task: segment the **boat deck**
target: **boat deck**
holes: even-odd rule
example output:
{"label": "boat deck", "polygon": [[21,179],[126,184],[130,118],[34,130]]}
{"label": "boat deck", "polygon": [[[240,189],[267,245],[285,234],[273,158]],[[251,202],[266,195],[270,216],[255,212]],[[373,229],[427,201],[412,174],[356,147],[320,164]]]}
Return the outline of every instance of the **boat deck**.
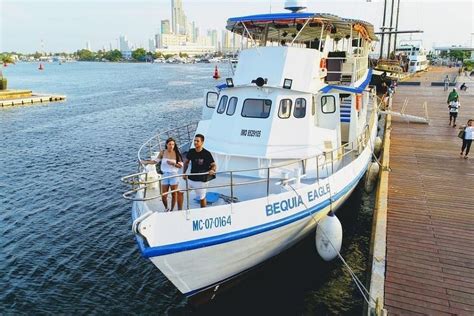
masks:
{"label": "boat deck", "polygon": [[[421,81],[421,86],[415,87],[407,86],[399,87],[394,97],[393,110],[400,110],[405,98],[409,98],[408,113],[423,116],[422,102],[427,101],[431,123],[427,125],[407,123],[399,118],[392,118],[390,152],[390,169],[388,185],[387,226],[386,235],[386,267],[384,291],[384,306],[390,315],[469,315],[474,315],[474,148],[471,148],[470,159],[460,159],[461,140],[457,136],[459,129],[448,126],[449,118],[446,102],[448,92],[444,91],[443,87],[431,87],[430,82],[442,80],[446,74],[453,75],[458,68],[435,68],[423,74],[418,74],[412,80]],[[458,126],[465,123],[470,118],[474,118],[474,78],[458,77],[458,86],[465,82],[469,87],[467,91],[459,91],[461,107],[457,122]]]}

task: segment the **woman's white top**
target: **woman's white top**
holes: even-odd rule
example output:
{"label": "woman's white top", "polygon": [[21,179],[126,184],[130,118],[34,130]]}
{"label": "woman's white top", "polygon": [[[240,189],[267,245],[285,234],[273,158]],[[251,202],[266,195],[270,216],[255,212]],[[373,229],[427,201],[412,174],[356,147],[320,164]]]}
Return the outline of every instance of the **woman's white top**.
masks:
{"label": "woman's white top", "polygon": [[[174,173],[178,173],[179,169],[180,168],[175,167],[176,161],[175,159],[163,158],[161,160],[161,171],[163,172]],[[172,165],[168,164],[169,161],[170,163],[171,161]]]}
{"label": "woman's white top", "polygon": [[465,128],[465,134],[464,139],[469,140],[474,140],[474,127],[471,126],[470,128],[469,126]]}

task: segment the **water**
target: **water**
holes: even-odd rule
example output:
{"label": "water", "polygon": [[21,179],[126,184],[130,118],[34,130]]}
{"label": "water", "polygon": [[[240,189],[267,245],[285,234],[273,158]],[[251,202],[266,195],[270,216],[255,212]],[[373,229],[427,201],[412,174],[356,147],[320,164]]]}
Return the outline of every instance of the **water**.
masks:
{"label": "water", "polygon": [[[134,172],[136,152],[141,144],[157,130],[183,124],[200,118],[203,92],[215,84],[212,65],[121,64],[111,63],[84,63],[46,64],[43,73],[37,70],[38,64],[24,63],[2,69],[11,89],[30,89],[36,92],[47,92],[67,95],[67,102],[0,108],[0,231],[1,235],[0,270],[0,314],[47,313],[200,314],[236,314],[244,312],[287,314],[304,313],[331,313],[335,311],[320,299],[342,270],[339,262],[323,263],[315,253],[312,236],[287,253],[268,263],[209,305],[195,309],[149,261],[140,257],[131,229],[130,203],[120,197],[126,188],[118,181],[121,176]],[[359,188],[341,213],[345,230],[344,251],[347,255],[354,253],[354,247],[361,247],[361,275],[364,276],[367,253],[367,239],[370,233],[370,209],[373,197],[364,195]],[[350,284],[342,286],[352,301],[333,308],[340,313],[348,313],[361,310],[361,300]],[[220,65],[225,77],[227,67]]]}

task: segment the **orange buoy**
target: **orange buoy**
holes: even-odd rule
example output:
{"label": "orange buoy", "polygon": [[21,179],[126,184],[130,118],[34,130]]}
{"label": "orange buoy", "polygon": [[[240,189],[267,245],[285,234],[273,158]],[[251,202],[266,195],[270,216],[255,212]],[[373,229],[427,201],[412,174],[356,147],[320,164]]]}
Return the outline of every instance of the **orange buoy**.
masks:
{"label": "orange buoy", "polygon": [[39,68],[39,70],[43,70],[44,69],[42,64],[40,63],[38,70]]}
{"label": "orange buoy", "polygon": [[213,78],[217,80],[218,78],[219,80],[220,76],[218,71],[217,64],[215,67]]}

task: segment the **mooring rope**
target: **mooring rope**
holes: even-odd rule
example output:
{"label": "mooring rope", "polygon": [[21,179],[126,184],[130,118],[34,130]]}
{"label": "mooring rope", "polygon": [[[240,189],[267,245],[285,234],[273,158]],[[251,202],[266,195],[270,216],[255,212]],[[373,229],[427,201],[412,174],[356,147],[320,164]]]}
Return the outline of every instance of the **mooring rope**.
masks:
{"label": "mooring rope", "polygon": [[[371,305],[371,300],[375,305],[375,298],[371,297],[369,292],[343,257],[341,253],[337,250],[324,230],[318,225],[319,221],[315,220],[314,213],[312,213],[310,211],[311,217],[314,221],[319,227],[329,242],[330,246],[336,251],[337,255],[343,264],[347,269],[357,287],[367,304]],[[294,192],[303,202],[304,207],[308,210],[310,209],[308,207],[300,195],[292,185],[288,183],[288,184]],[[326,178],[328,179],[330,199],[330,209],[332,212],[332,197],[330,181],[329,182],[329,176]]]}

